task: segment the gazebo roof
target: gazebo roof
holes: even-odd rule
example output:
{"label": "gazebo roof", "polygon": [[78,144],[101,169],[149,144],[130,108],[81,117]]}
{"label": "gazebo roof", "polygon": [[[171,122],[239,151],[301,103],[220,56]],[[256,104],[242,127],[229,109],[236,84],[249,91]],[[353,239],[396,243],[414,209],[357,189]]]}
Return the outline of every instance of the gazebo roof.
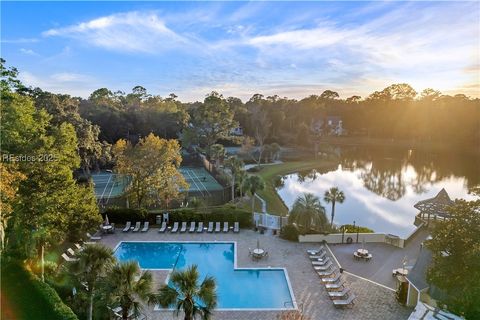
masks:
{"label": "gazebo roof", "polygon": [[453,202],[444,188],[435,196],[435,197],[417,202],[414,207],[422,212],[446,217],[450,215],[447,210],[447,208],[455,203]]}

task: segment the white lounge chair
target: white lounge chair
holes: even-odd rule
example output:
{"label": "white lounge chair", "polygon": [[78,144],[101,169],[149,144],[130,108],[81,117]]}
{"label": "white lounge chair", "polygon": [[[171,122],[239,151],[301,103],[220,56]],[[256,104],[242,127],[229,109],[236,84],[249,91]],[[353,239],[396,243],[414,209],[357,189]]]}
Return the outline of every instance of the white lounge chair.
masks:
{"label": "white lounge chair", "polygon": [[339,307],[353,306],[354,302],[354,301],[356,298],[356,296],[352,293],[353,294],[349,295],[348,299],[344,300],[333,300],[331,301],[335,304],[333,305],[338,308]]}
{"label": "white lounge chair", "polygon": [[234,233],[238,233],[239,231],[239,222],[235,222],[234,225],[233,233],[234,231]]}
{"label": "white lounge chair", "polygon": [[349,295],[350,289],[348,288],[344,288],[343,290],[339,291],[332,291],[328,292],[328,294],[331,299],[338,298],[344,298],[348,293]]}
{"label": "white lounge chair", "polygon": [[74,247],[75,246],[78,251],[79,249],[79,251],[83,249],[83,247],[78,243],[74,243]]}
{"label": "white lounge chair", "polygon": [[172,233],[174,233],[178,232],[179,224],[178,222],[174,222],[174,224],[171,230]]}
{"label": "white lounge chair", "polygon": [[328,263],[331,262],[329,257],[325,258],[327,259],[319,260],[312,260],[311,262],[313,266],[324,266]]}
{"label": "white lounge chair", "polygon": [[196,227],[196,223],[195,222],[191,222],[189,230],[189,233],[191,233],[195,232]]}
{"label": "white lounge chair", "polygon": [[199,222],[196,232],[198,233],[202,233],[203,231],[203,222]]}
{"label": "white lounge chair", "polygon": [[87,232],[86,234],[89,239],[93,241],[101,240],[102,238],[99,236],[93,236],[89,233]]}
{"label": "white lounge chair", "polygon": [[325,258],[326,254],[324,251],[323,253],[321,253],[318,255],[311,255],[308,257],[312,260],[317,260],[317,261]]}
{"label": "white lounge chair", "polygon": [[321,271],[317,272],[317,275],[321,277],[330,277],[334,275],[334,274],[338,272],[337,271],[336,269],[330,269],[332,270],[325,271]]}
{"label": "white lounge chair", "polygon": [[78,259],[76,258],[72,258],[67,255],[68,254],[63,253],[61,256],[65,261],[70,262],[78,261]]}
{"label": "white lounge chair", "polygon": [[328,283],[336,283],[340,278],[341,274],[339,273],[337,273],[335,277],[324,278],[320,279],[323,281],[321,282]]}
{"label": "white lounge chair", "polygon": [[187,231],[187,222],[182,222],[182,227],[181,225],[180,233],[183,233]]}
{"label": "white lounge chair", "polygon": [[309,255],[316,255],[323,251],[325,250],[323,249],[325,249],[323,245],[322,245],[318,248],[320,249],[308,249],[307,252]]}
{"label": "white lounge chair", "polygon": [[162,224],[159,230],[159,233],[163,233],[165,232],[167,228],[167,224],[166,222],[162,222]]}
{"label": "white lounge chair", "polygon": [[125,228],[121,231],[126,232],[130,231],[131,226],[131,222],[129,221],[128,221],[125,226]]}
{"label": "white lounge chair", "polygon": [[142,230],[140,231],[143,232],[147,232],[149,229],[149,223],[147,220],[145,223],[144,221],[144,226]]}
{"label": "white lounge chair", "polygon": [[136,222],[135,227],[132,231],[133,232],[138,232],[140,230],[141,226],[141,222]]}
{"label": "white lounge chair", "polygon": [[75,253],[73,249],[69,248],[67,250],[67,254],[68,252],[71,256],[75,256]]}
{"label": "white lounge chair", "polygon": [[220,222],[216,222],[215,225],[215,233],[219,233],[221,230],[221,224]]}
{"label": "white lounge chair", "polygon": [[226,233],[230,230],[229,229],[228,222],[224,222],[223,228],[223,232]]}
{"label": "white lounge chair", "polygon": [[340,282],[332,283],[327,283],[325,284],[325,288],[328,290],[337,290],[343,288],[345,282],[341,281],[343,282],[338,281]]}
{"label": "white lounge chair", "polygon": [[208,233],[212,233],[213,232],[214,224],[213,222],[209,222],[208,228],[207,231]]}
{"label": "white lounge chair", "polygon": [[322,266],[315,266],[314,264],[314,269],[317,271],[325,271],[330,269],[333,265],[331,261],[329,261],[326,265]]}

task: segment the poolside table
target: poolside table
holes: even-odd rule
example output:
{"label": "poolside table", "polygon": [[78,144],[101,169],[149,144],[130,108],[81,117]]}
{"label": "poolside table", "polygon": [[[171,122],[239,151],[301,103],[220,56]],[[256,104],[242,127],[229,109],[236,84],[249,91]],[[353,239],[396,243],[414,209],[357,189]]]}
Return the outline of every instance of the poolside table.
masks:
{"label": "poolside table", "polygon": [[360,256],[367,256],[369,252],[368,251],[367,249],[358,249],[357,252]]}

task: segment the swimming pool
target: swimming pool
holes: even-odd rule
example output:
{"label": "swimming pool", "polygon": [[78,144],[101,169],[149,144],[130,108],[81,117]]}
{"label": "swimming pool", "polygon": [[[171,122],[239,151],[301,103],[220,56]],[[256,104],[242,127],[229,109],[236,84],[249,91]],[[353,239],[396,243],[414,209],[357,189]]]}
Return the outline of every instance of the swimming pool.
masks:
{"label": "swimming pool", "polygon": [[236,244],[232,242],[120,242],[115,251],[115,255],[120,261],[135,260],[139,262],[141,268],[157,270],[168,269],[183,269],[193,264],[197,265],[202,279],[207,275],[214,276],[217,282],[218,309],[290,309],[296,307],[288,278],[287,270],[279,268],[236,269]]}

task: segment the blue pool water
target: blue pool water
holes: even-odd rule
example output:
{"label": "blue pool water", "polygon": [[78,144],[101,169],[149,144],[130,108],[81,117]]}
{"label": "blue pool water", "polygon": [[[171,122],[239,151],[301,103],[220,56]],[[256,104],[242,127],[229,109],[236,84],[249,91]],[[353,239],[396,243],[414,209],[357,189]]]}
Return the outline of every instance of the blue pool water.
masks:
{"label": "blue pool water", "polygon": [[235,247],[233,243],[215,243],[201,242],[197,243],[183,242],[121,242],[115,252],[115,256],[121,261],[136,260],[143,269],[183,269],[193,264],[197,264],[202,279],[207,275],[215,277],[217,284],[218,308],[223,309],[273,309],[292,308],[293,299],[290,293],[286,275],[283,269],[235,269]]}

